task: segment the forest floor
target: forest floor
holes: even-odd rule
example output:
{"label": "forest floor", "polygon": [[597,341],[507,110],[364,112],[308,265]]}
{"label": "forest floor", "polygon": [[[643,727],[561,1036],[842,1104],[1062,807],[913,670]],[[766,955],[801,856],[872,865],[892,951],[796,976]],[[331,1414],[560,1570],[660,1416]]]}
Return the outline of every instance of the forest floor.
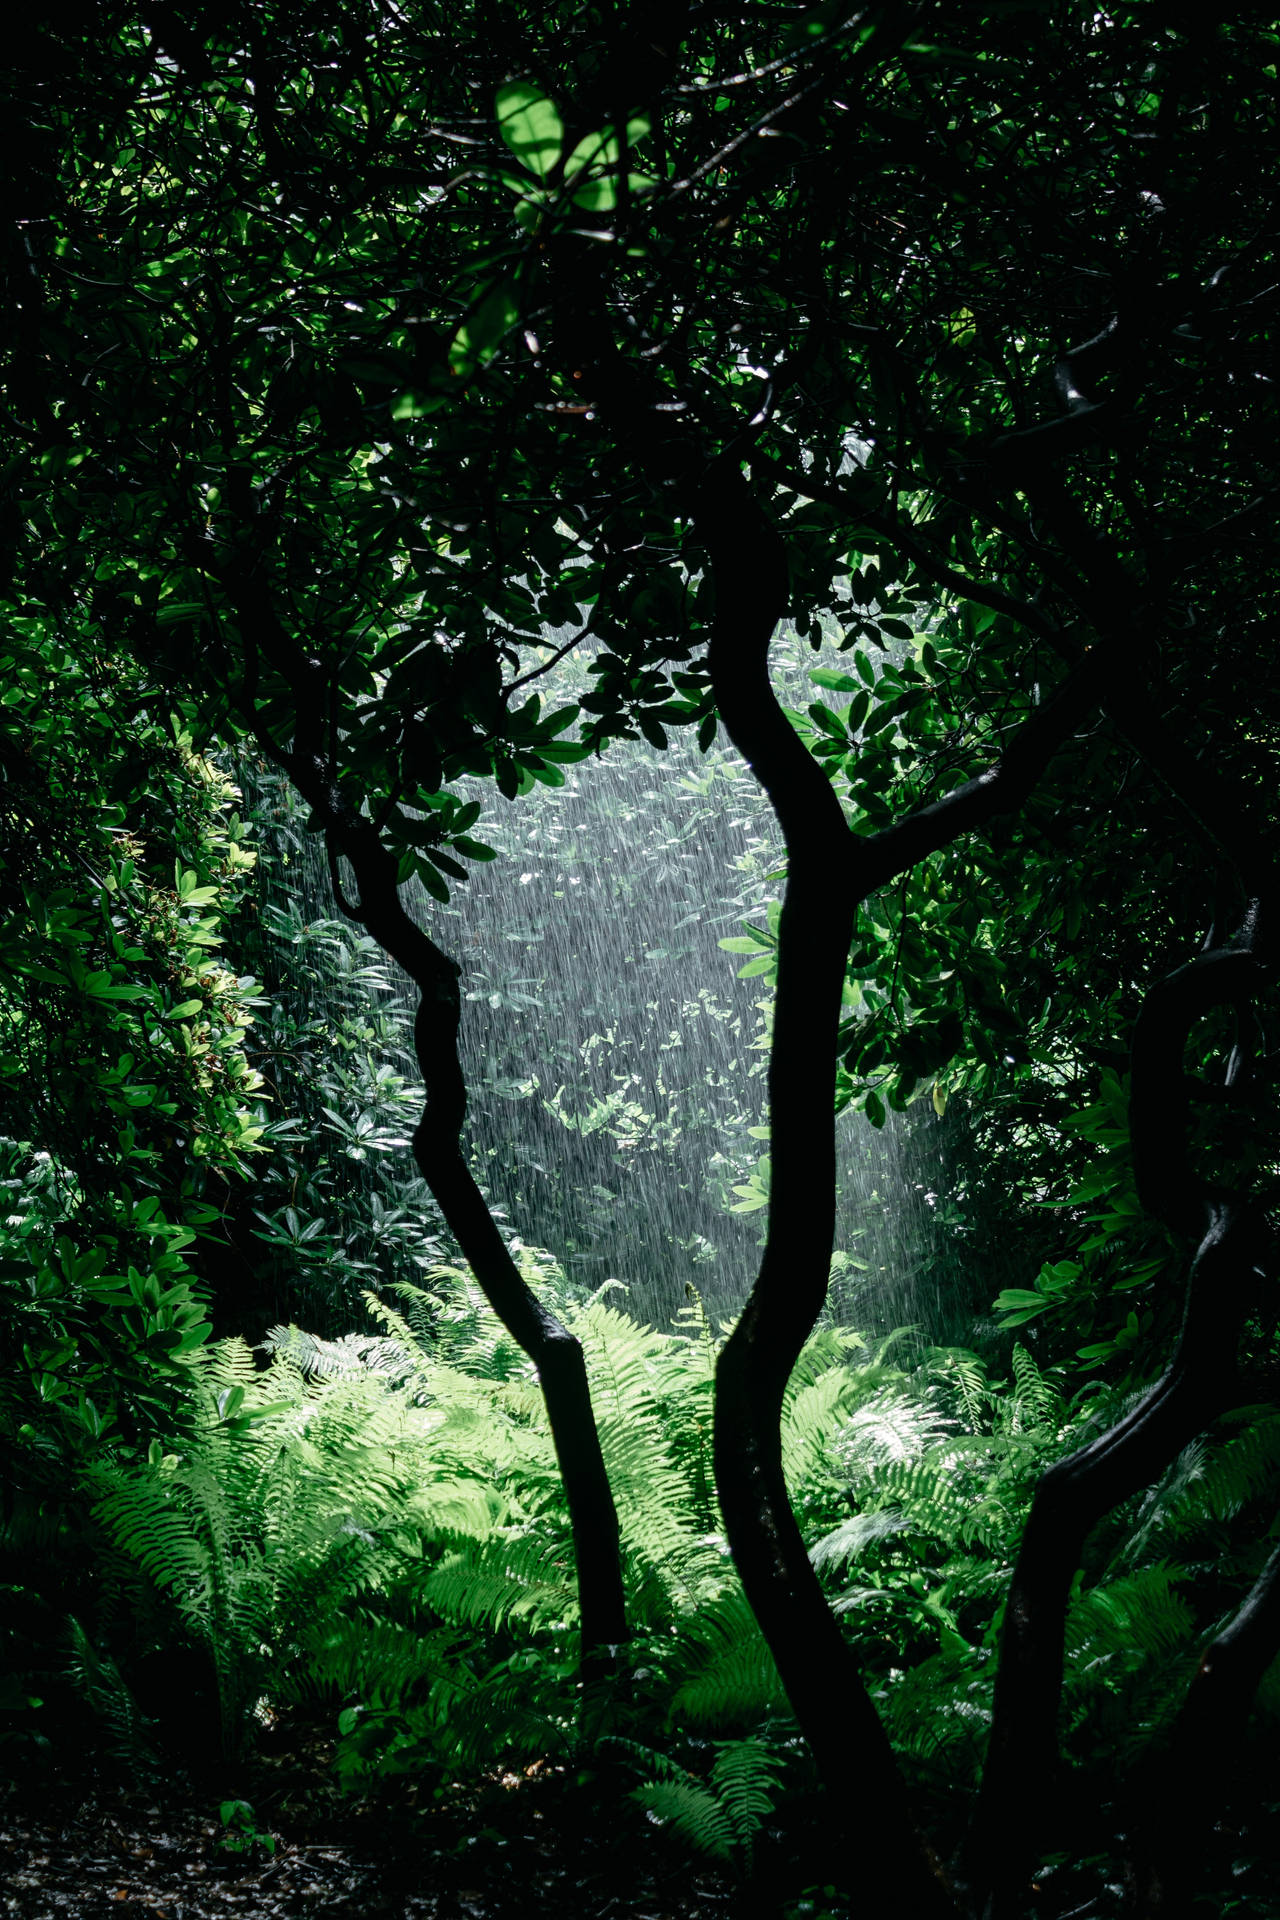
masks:
{"label": "forest floor", "polygon": [[0,1799],[0,1915],[19,1920],[106,1920],[135,1914],[153,1920],[223,1920],[238,1913],[260,1920],[508,1920],[706,1920],[743,1911],[730,1878],[691,1861],[687,1851],[638,1819],[603,1819],[599,1801],[556,1768],[536,1766],[436,1798],[405,1778],[368,1797],[339,1790],[320,1740],[261,1755],[245,1772],[238,1795],[254,1810],[226,1827],[220,1817],[222,1787],[200,1788],[182,1774],[142,1787],[129,1787],[93,1768],[11,1784]]}
{"label": "forest floor", "polygon": [[[0,1789],[0,1920],[110,1920],[129,1915],[155,1920],[470,1920],[772,1920],[824,1911],[827,1905],[798,1863],[811,1853],[812,1834],[803,1826],[771,1829],[751,1883],[694,1855],[675,1836],[652,1825],[626,1796],[626,1783],[542,1762],[439,1788],[428,1776],[396,1775],[363,1792],[344,1788],[332,1769],[333,1740],[324,1719],[284,1719],[265,1732],[256,1754],[230,1773],[173,1765],[135,1782],[77,1750],[70,1725],[56,1746],[61,1767],[37,1767]],[[1216,1920],[1280,1920],[1280,1804],[1269,1796],[1242,1818],[1224,1817],[1210,1837],[1198,1913]],[[1080,1848],[1038,1873],[1032,1907],[1041,1920],[1117,1916],[1125,1904],[1120,1884],[1104,1884],[1117,1841],[1105,1810],[1077,1808]],[[224,1803],[235,1801],[245,1810],[224,1821]]]}

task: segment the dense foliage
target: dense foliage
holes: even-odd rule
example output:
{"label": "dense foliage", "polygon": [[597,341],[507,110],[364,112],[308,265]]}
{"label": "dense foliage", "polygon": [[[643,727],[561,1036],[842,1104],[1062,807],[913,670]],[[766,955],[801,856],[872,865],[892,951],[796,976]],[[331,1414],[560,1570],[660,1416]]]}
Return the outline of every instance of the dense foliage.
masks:
{"label": "dense foliage", "polygon": [[244,1177],[263,1133],[253,1110],[260,1079],[245,1053],[256,983],[228,968],[220,946],[225,919],[252,864],[230,782],[194,750],[183,716],[150,717],[145,689],[126,658],[17,616],[9,622],[3,672],[3,939],[0,943],[0,1120],[7,1213],[2,1271],[11,1362],[3,1384],[6,1431],[21,1430],[37,1453],[115,1435],[135,1441],[175,1417],[174,1385],[210,1331],[190,1282],[187,1249],[215,1219],[227,1180]]}
{"label": "dense foliage", "polygon": [[[15,1250],[2,1284],[18,1337],[0,1414],[35,1519],[64,1509],[31,1463],[72,1455],[73,1586],[96,1555],[152,1596],[141,1657],[185,1636],[211,1666],[224,1751],[240,1751],[254,1706],[315,1688],[341,1713],[343,1767],[435,1766],[469,1747],[467,1700],[543,1751],[593,1750],[642,1767],[641,1801],[744,1870],[779,1778],[812,1762],[826,1791],[823,1862],[883,1910],[1021,1917],[1046,1846],[1123,1858],[1138,1913],[1185,1911],[1215,1782],[1280,1638],[1280,1552],[1259,1505],[1274,1488],[1273,884],[1275,703],[1260,665],[1274,613],[1275,29],[1260,16],[1039,0],[984,8],[478,9],[341,0],[147,8],[119,0],[88,23],[73,6],[18,34],[12,107],[22,135],[4,247],[13,343],[1,430],[5,619],[3,1076]],[[786,858],[726,934],[766,1012],[768,1150],[729,1187],[762,1236],[756,1280],[710,1371],[709,1331],[643,1335],[522,1248],[528,1160],[494,1205],[484,1146],[467,1129],[460,967],[468,873],[494,856],[483,815],[546,790],[536,830],[554,839],[569,767],[584,792],[618,742],[643,739],[668,778],[678,728],[704,755],[706,841],[748,767],[775,813]],[[972,1247],[1015,1241],[1021,1267],[988,1275],[1000,1321],[1037,1347],[927,1358],[892,1382],[821,1321],[836,1229],[836,1108],[877,1129],[908,1106],[958,1134],[946,1204]],[[215,961],[245,858],[215,748],[296,792],[332,889],[333,913],[264,902],[239,976]],[[650,1137],[699,1121],[692,1085],[548,1089],[541,1138]],[[751,1657],[754,1717],[686,1747],[663,1719],[722,1643]],[[582,1059],[628,960],[600,926],[601,975],[551,1048]],[[269,1368],[208,1337],[198,1300],[229,1333],[315,1304],[320,1332],[272,1334]],[[770,642],[785,622],[815,649],[809,687],[770,682]],[[1098,1788],[1105,1832],[1054,1794],[1065,1752]],[[368,1283],[385,1331],[373,1343],[324,1317]],[[654,889],[669,922],[735,900],[728,878],[713,900]],[[106,1688],[116,1654],[78,1625],[78,1660]],[[590,1202],[559,1208],[550,1184],[568,1254],[592,1233]],[[461,1261],[486,1298],[455,1325]],[[497,1024],[485,1056],[508,1084],[518,1072]],[[428,1431],[459,1452],[418,1471]],[[502,1016],[508,978],[471,1004]],[[393,1317],[410,1284],[421,1326]]]}

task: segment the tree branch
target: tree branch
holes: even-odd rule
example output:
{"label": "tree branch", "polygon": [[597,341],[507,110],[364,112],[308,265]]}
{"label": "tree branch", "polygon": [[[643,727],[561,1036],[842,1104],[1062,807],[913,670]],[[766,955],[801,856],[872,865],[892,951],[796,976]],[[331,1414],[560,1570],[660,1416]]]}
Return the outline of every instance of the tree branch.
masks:
{"label": "tree branch", "polygon": [[781,486],[804,497],[848,513],[853,524],[863,525],[892,542],[898,552],[908,557],[934,584],[1013,619],[1029,630],[1060,642],[1063,638],[1050,620],[1033,605],[966,574],[938,559],[926,542],[892,516],[861,504],[850,490],[818,482],[809,475],[788,467],[771,455],[756,452],[752,454],[753,471],[758,466]]}
{"label": "tree branch", "polygon": [[968,1870],[979,1885],[993,1889],[992,1920],[1013,1920],[1036,1836],[1036,1816],[1058,1767],[1057,1728],[1069,1588],[1090,1530],[1107,1511],[1151,1481],[1230,1401],[1240,1329],[1274,1256],[1273,1239],[1261,1208],[1244,1197],[1216,1192],[1191,1179],[1189,1203],[1179,1185],[1189,1179],[1186,1096],[1181,1084],[1183,1052],[1192,1023],[1207,1007],[1241,997],[1245,967],[1255,987],[1260,983],[1255,912],[1229,948],[1201,956],[1198,970],[1183,968],[1151,987],[1134,1035],[1132,1123],[1135,1161],[1143,1168],[1144,1198],[1176,1230],[1202,1236],[1188,1275],[1182,1328],[1168,1371],[1114,1428],[1045,1472],[1037,1486],[1011,1584],[999,1657],[991,1736],[975,1820],[967,1847]]}
{"label": "tree branch", "polygon": [[309,659],[279,622],[259,581],[229,573],[223,577],[238,615],[243,640],[284,677],[294,697],[297,725],[292,749],[280,749],[253,710],[246,715],[266,753],[285,769],[315,815],[336,867],[339,855],[348,861],[356,882],[359,903],[342,903],[414,981],[421,995],[414,1028],[416,1050],[428,1099],[413,1138],[413,1154],[492,1309],[537,1367],[567,1499],[576,1555],[584,1667],[598,1666],[626,1637],[619,1526],[595,1423],[581,1345],[530,1289],[506,1246],[462,1152],[460,1137],[466,1110],[466,1090],[457,1047],[461,1010],[457,965],[411,918],[400,900],[396,862],[372,821],[354,808],[340,790],[328,752],[328,681],[322,662]]}
{"label": "tree branch", "polygon": [[1205,1649],[1164,1751],[1147,1767],[1136,1839],[1134,1871],[1137,1920],[1176,1920],[1189,1910],[1193,1870],[1214,1808],[1221,1802],[1221,1790],[1213,1790],[1244,1727],[1261,1678],[1280,1649],[1280,1550],[1274,1550],[1235,1618]]}

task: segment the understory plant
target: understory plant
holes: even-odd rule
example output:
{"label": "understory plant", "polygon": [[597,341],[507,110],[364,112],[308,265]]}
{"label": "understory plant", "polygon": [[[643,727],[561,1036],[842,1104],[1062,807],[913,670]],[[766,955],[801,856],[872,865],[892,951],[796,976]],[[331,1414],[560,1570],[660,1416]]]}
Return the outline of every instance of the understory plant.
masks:
{"label": "understory plant", "polygon": [[[219,1342],[195,1368],[190,1431],[145,1463],[97,1470],[97,1515],[115,1548],[159,1590],[170,1634],[203,1647],[216,1675],[224,1752],[241,1754],[264,1707],[319,1706],[333,1715],[338,1773],[355,1784],[385,1773],[424,1772],[438,1780],[596,1754],[613,1767],[643,1813],[745,1873],[782,1787],[808,1781],[782,1685],[730,1562],[711,1485],[710,1424],[713,1371],[721,1339],[695,1294],[668,1331],[636,1324],[606,1290],[584,1297],[540,1254],[519,1257],[584,1345],[622,1529],[633,1634],[614,1671],[583,1690],[576,1657],[577,1608],[569,1527],[536,1378],[464,1269],[437,1269],[428,1290],[402,1284],[398,1308],[370,1295],[371,1331],[329,1341],[286,1326],[271,1331],[262,1368],[242,1341]],[[861,1658],[896,1748],[925,1795],[974,1785],[988,1725],[997,1633],[1029,1483],[1064,1450],[1082,1444],[1115,1409],[1096,1381],[1073,1399],[1019,1347],[1003,1379],[967,1350],[933,1350],[922,1363],[899,1363],[900,1336],[870,1348],[857,1333],[827,1325],[811,1335],[789,1388],[783,1427],[789,1487],[816,1567]],[[1280,1486],[1280,1418],[1242,1408],[1098,1537],[1069,1612],[1066,1708],[1071,1753],[1082,1766],[1119,1727],[1129,1754],[1177,1708],[1169,1673],[1184,1674],[1269,1550],[1265,1525],[1240,1527]]]}
{"label": "understory plant", "polygon": [[[234,786],[208,755],[188,706],[156,696],[154,687],[101,621],[63,609],[55,616],[11,615],[0,638],[0,1324],[6,1359],[0,1390],[0,1766],[21,1768],[51,1755],[69,1648],[65,1619],[91,1616],[99,1572],[81,1476],[86,1465],[114,1453],[133,1458],[185,1419],[187,1374],[211,1333],[204,1255],[219,1237],[225,1182],[243,1178],[262,1141],[253,1106],[260,1082],[244,1045],[258,1002],[255,982],[227,962],[225,925],[255,860]],[[80,1662],[91,1692],[108,1670]]]}
{"label": "understory plant", "polygon": [[382,951],[359,925],[338,915],[327,870],[306,841],[303,810],[278,774],[244,751],[229,762],[243,786],[258,853],[253,890],[233,928],[241,954],[265,984],[267,997],[249,1040],[262,1083],[255,1117],[267,1147],[249,1179],[228,1185],[226,1235],[232,1255],[223,1266],[218,1293],[220,1328],[257,1340],[274,1321],[297,1321],[322,1334],[339,1332],[360,1318],[363,1293],[403,1280],[419,1281],[452,1245],[425,1182],[405,1161],[423,1103],[412,1039],[414,1004]]}

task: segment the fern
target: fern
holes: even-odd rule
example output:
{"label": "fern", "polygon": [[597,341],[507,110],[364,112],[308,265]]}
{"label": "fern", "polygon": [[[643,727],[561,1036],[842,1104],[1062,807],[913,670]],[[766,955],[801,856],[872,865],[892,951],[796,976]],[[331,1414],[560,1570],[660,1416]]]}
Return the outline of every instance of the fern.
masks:
{"label": "fern", "polygon": [[328,1341],[290,1325],[272,1327],[265,1336],[262,1347],[268,1354],[290,1362],[307,1378],[352,1378],[366,1371],[379,1372],[398,1385],[415,1370],[399,1342],[387,1339],[350,1334]]}
{"label": "fern", "polygon": [[414,1593],[445,1621],[494,1631],[516,1620],[547,1630],[566,1631],[577,1623],[578,1604],[568,1541],[552,1538],[537,1530],[521,1534],[506,1534],[479,1547],[452,1554],[414,1579]]}
{"label": "fern", "polygon": [[1014,1390],[1002,1401],[1000,1423],[1013,1432],[1042,1431],[1056,1435],[1062,1421],[1063,1405],[1059,1391],[1042,1373],[1029,1351],[1020,1344],[1015,1344],[1011,1357]]}
{"label": "fern", "polygon": [[1280,1415],[1271,1407],[1241,1409],[1227,1418],[1243,1429],[1214,1449],[1197,1484],[1185,1500],[1174,1524],[1188,1529],[1209,1520],[1223,1522],[1234,1519],[1250,1503],[1266,1495],[1273,1501],[1280,1484]]}
{"label": "fern", "polygon": [[1076,1596],[1066,1619],[1065,1644],[1072,1659],[1071,1678],[1080,1683],[1096,1662],[1119,1655],[1124,1659],[1163,1656],[1192,1641],[1196,1625],[1190,1607],[1175,1590],[1183,1570],[1158,1562]]}
{"label": "fern", "polygon": [[66,1625],[70,1650],[66,1673],[77,1694],[102,1725],[106,1734],[105,1751],[136,1777],[155,1778],[160,1770],[160,1760],[152,1739],[150,1726],[113,1659],[93,1645],[78,1619],[68,1615]]}
{"label": "fern", "polygon": [[944,1398],[952,1401],[956,1415],[964,1429],[972,1435],[981,1432],[989,1419],[994,1397],[984,1361],[966,1348],[933,1349],[926,1362],[927,1373]]}
{"label": "fern", "polygon": [[750,1874],[755,1840],[774,1808],[783,1762],[759,1737],[717,1742],[709,1779],[701,1780],[660,1753],[629,1743],[611,1743],[634,1761],[639,1760],[651,1776],[632,1790],[631,1797],[658,1824],[669,1827],[697,1851],[735,1865],[744,1878]]}
{"label": "fern", "polygon": [[[349,1774],[571,1753],[582,1732],[574,1672],[577,1598],[571,1534],[538,1380],[462,1269],[435,1269],[427,1290],[401,1286],[398,1307],[370,1298],[377,1333],[322,1343],[294,1329],[273,1329],[264,1371],[241,1342],[222,1343],[194,1368],[191,1432],[160,1465],[100,1470],[97,1509],[119,1551],[152,1580],[215,1663],[227,1746],[235,1749],[257,1697],[324,1700],[343,1708],[339,1768]],[[785,1396],[782,1440],[788,1481],[814,1564],[870,1671],[893,1742],[922,1776],[969,1777],[987,1722],[995,1623],[1033,1476],[1087,1429],[1090,1412],[1067,1413],[1055,1384],[1018,1348],[1004,1384],[963,1351],[938,1354],[913,1375],[895,1364],[892,1340],[868,1351],[858,1336],[828,1326],[807,1342]],[[745,1862],[778,1780],[770,1741],[790,1718],[779,1676],[726,1552],[710,1482],[711,1398],[717,1340],[696,1297],[666,1333],[633,1322],[603,1289],[591,1298],[561,1285],[558,1305],[583,1348],[620,1522],[634,1636],[630,1677],[609,1696],[613,1727],[663,1728],[692,1766],[649,1767],[638,1792],[648,1812],[722,1858]],[[1189,1452],[1145,1507],[1129,1561],[1094,1561],[1094,1583],[1075,1597],[1068,1625],[1068,1712],[1154,1714],[1148,1680],[1163,1660],[1193,1657],[1197,1638],[1179,1567],[1150,1559],[1154,1545],[1211,1528],[1280,1479],[1280,1418],[1250,1412],[1224,1439]],[[709,1773],[695,1756],[709,1734],[719,1741]]]}
{"label": "fern", "polygon": [[673,1724],[711,1730],[754,1726],[768,1715],[787,1712],[786,1699],[773,1657],[737,1581],[716,1599],[681,1624],[667,1650],[664,1662],[674,1685],[669,1708]]}
{"label": "fern", "polygon": [[991,1718],[993,1660],[985,1652],[955,1647],[946,1648],[906,1670],[895,1670],[874,1696],[895,1751],[911,1765],[913,1771],[936,1787],[976,1783]]}
{"label": "fern", "polygon": [[[203,1409],[184,1454],[138,1470],[101,1469],[97,1514],[115,1543],[170,1599],[189,1633],[208,1647],[217,1677],[224,1750],[233,1755],[242,1744],[248,1711],[278,1666],[304,1662],[316,1625],[352,1597],[382,1588],[402,1573],[407,1536],[421,1523],[427,1433],[412,1431],[413,1407],[377,1376],[334,1376],[310,1383],[283,1357],[263,1376],[236,1342],[211,1353],[198,1389]],[[446,1516],[455,1529],[463,1512],[449,1483]]]}
{"label": "fern", "polygon": [[816,1570],[825,1571],[844,1568],[868,1546],[905,1529],[909,1523],[899,1509],[886,1508],[852,1516],[810,1546],[810,1559]]}
{"label": "fern", "polygon": [[862,1402],[851,1412],[834,1439],[835,1453],[846,1472],[856,1478],[885,1463],[909,1463],[951,1429],[952,1421],[937,1404],[909,1392],[891,1380],[863,1396]]}
{"label": "fern", "polygon": [[343,1698],[358,1696],[375,1709],[422,1704],[435,1725],[444,1726],[454,1700],[475,1683],[476,1635],[458,1627],[430,1623],[429,1616],[385,1619],[357,1606],[333,1621],[313,1643],[308,1667],[293,1695],[298,1699],[321,1693]]}
{"label": "fern", "polygon": [[782,1768],[781,1758],[756,1737],[718,1743],[711,1773],[711,1785],[727,1814],[745,1867],[749,1870],[752,1847],[756,1836],[771,1813],[777,1794]]}
{"label": "fern", "polygon": [[632,1797],[657,1824],[670,1827],[693,1848],[712,1857],[727,1861],[733,1857],[737,1844],[737,1836],[727,1810],[712,1790],[689,1776],[649,1780],[632,1790]]}

